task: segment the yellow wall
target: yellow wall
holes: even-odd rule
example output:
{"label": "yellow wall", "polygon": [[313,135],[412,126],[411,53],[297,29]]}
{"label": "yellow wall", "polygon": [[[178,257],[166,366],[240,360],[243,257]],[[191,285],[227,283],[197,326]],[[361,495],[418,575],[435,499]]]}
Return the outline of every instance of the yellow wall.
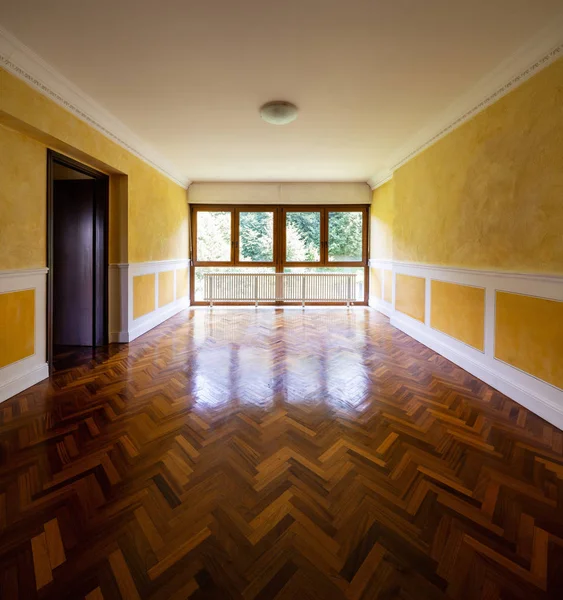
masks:
{"label": "yellow wall", "polygon": [[23,291],[0,293],[0,368],[34,354],[35,308],[35,290],[21,290]]}
{"label": "yellow wall", "polygon": [[394,208],[394,182],[391,180],[373,191],[372,202],[370,209],[370,259],[393,259],[393,230]]}
{"label": "yellow wall", "polygon": [[433,280],[431,284],[431,327],[480,350],[484,352],[485,310],[485,289]]}
{"label": "yellow wall", "polygon": [[424,322],[425,316],[425,279],[423,278],[400,274],[396,274],[395,301],[395,309],[420,321]]}
{"label": "yellow wall", "polygon": [[187,297],[189,288],[189,272],[187,268],[181,269],[176,269],[176,297],[179,298]]}
{"label": "yellow wall", "polygon": [[394,260],[478,268],[553,273],[563,273],[563,120],[563,59],[559,59],[394,172],[394,205],[393,256]]}
{"label": "yellow wall", "polygon": [[168,271],[164,272],[160,272],[158,275],[158,303],[159,307],[164,306],[174,301],[174,271]]}
{"label": "yellow wall", "polygon": [[388,303],[392,303],[392,292],[393,278],[393,274],[391,270],[387,269],[383,271],[384,281],[384,300]]}
{"label": "yellow wall", "polygon": [[[127,175],[126,200],[127,206],[128,262],[140,262],[188,257],[188,211],[186,190],[151,167],[8,72],[0,69],[0,121],[47,146],[68,154],[107,173]],[[22,141],[22,137],[12,133],[6,135],[4,129],[0,134],[4,141],[0,143],[0,162],[4,162],[5,156],[11,157],[8,165],[1,167],[0,174],[9,171],[10,183],[7,192],[12,203],[25,203],[27,218],[21,219],[22,215],[14,207],[5,212],[8,219],[1,224],[7,229],[15,228],[27,231],[40,228],[45,219],[45,185],[38,186],[39,177],[44,177],[46,155],[34,141]],[[21,243],[10,239],[9,244],[2,248],[0,256],[14,256],[19,268],[45,266],[45,242],[40,233],[30,244],[28,251],[22,256]],[[111,256],[115,258],[117,251],[111,247]],[[116,243],[115,237],[110,233],[113,247]],[[115,210],[110,209],[110,215],[115,217]],[[6,203],[4,197],[0,197],[0,203]]]}
{"label": "yellow wall", "polygon": [[[557,60],[396,170],[391,181],[374,192],[371,216],[372,232],[371,257],[423,264],[500,271],[563,274],[563,58]],[[495,332],[495,354],[499,359],[563,389],[563,302],[499,292],[497,296]],[[431,326],[479,350],[484,351],[485,292],[478,288],[434,281],[430,298]],[[422,321],[424,317],[424,282],[397,275],[395,308]],[[385,229],[388,222],[392,224],[390,233]]]}
{"label": "yellow wall", "polygon": [[133,318],[136,319],[155,310],[155,273],[143,275],[133,277]]}
{"label": "yellow wall", "polygon": [[[373,191],[370,209],[370,259],[379,259],[390,260],[393,256],[393,203],[394,199],[393,188],[393,181],[391,180]],[[391,303],[391,288],[389,284],[384,287],[381,278],[381,270],[373,268],[370,271],[370,296],[381,298],[383,289],[385,294],[384,300]],[[390,271],[384,274],[385,281],[391,275]]]}
{"label": "yellow wall", "polygon": [[188,210],[186,190],[171,181],[139,160],[135,160],[129,172],[129,262],[139,262],[177,258],[186,258],[188,254]]}
{"label": "yellow wall", "polygon": [[[4,70],[0,68],[0,269],[28,269],[46,266],[46,172],[47,148],[52,148],[110,175],[109,262],[139,262],[188,258],[188,211],[186,190],[25,83]],[[0,356],[2,361],[18,361],[22,352],[27,352],[30,343],[23,325],[11,325],[9,331],[2,326],[0,334]],[[136,317],[154,310],[154,292],[151,300],[142,294],[134,299]],[[46,300],[37,298],[41,304]]]}
{"label": "yellow wall", "polygon": [[0,126],[0,269],[13,269],[41,267],[46,264],[46,152],[43,145],[22,134]]}
{"label": "yellow wall", "polygon": [[377,298],[382,298],[382,294],[383,284],[382,280],[381,269],[377,268],[370,268],[370,295]]}
{"label": "yellow wall", "polygon": [[504,292],[496,292],[495,357],[545,381],[563,389],[563,302]]}

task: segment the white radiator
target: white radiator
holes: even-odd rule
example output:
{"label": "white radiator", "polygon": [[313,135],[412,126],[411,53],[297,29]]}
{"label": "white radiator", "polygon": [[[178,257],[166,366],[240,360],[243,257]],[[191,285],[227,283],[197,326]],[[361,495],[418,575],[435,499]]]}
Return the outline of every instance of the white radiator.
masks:
{"label": "white radiator", "polygon": [[204,299],[212,306],[214,302],[231,302],[252,303],[284,301],[289,302],[300,302],[303,306],[308,302],[345,302],[347,306],[355,301],[356,274],[338,274],[330,273],[308,274],[259,273],[255,274],[239,273],[205,273],[204,278]]}

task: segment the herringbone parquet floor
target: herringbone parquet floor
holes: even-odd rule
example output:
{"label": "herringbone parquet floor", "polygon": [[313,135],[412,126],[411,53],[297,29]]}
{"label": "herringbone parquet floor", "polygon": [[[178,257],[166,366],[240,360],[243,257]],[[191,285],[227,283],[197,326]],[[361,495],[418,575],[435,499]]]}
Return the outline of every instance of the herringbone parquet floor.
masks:
{"label": "herringbone parquet floor", "polygon": [[101,598],[386,599],[513,599],[562,598],[563,590],[563,433],[389,325],[386,318],[368,309],[257,309],[188,310],[127,346],[113,346],[0,405],[0,598]]}

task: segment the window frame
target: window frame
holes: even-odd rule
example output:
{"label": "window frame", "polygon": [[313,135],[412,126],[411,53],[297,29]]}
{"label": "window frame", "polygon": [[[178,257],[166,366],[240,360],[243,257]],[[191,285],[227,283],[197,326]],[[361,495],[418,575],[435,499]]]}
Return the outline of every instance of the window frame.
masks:
{"label": "window frame", "polygon": [[[315,267],[324,266],[323,262],[324,258],[325,246],[323,242],[323,233],[325,229],[325,216],[324,207],[316,206],[307,206],[293,205],[291,206],[280,206],[281,220],[280,236],[281,250],[280,263],[282,267]],[[320,216],[319,249],[319,261],[289,261],[286,259],[287,255],[287,213],[292,213],[307,212],[318,212]]]}
{"label": "window frame", "polygon": [[[298,268],[339,267],[364,268],[364,301],[355,304],[367,306],[369,294],[369,204],[353,205],[333,205],[329,204],[319,205],[269,205],[247,204],[234,205],[226,204],[191,204],[190,209],[191,233],[190,242],[190,302],[196,305],[206,305],[207,303],[194,300],[195,267],[246,267],[250,268],[273,267],[277,273],[283,273],[285,268]],[[319,261],[286,261],[286,215],[291,212],[320,212],[320,254]],[[197,212],[231,212],[231,255],[229,261],[202,261],[197,258]],[[240,261],[240,212],[273,212],[273,261]],[[362,259],[358,261],[329,261],[329,216],[330,212],[362,212]],[[327,306],[332,303],[314,303]]]}
{"label": "window frame", "polygon": [[[276,206],[268,205],[241,205],[235,207],[235,225],[234,230],[235,249],[234,266],[245,267],[276,267],[276,256],[277,252],[276,243],[278,237],[276,233],[279,227],[279,212]],[[240,213],[249,213],[252,212],[273,212],[273,227],[272,231],[273,235],[272,246],[272,261],[243,261],[240,257]]]}
{"label": "window frame", "polygon": [[[328,266],[359,267],[363,265],[367,266],[368,257],[369,221],[369,205],[352,206],[352,205],[334,207],[326,206],[326,231],[325,235],[326,245],[326,263],[322,266]],[[329,261],[329,243],[329,221],[331,212],[362,212],[362,258],[358,261]]]}
{"label": "window frame", "polygon": [[[234,240],[234,231],[235,211],[233,206],[227,205],[200,205],[192,205],[191,218],[192,231],[190,249],[191,263],[195,266],[232,266],[234,263],[234,253],[235,249]],[[197,256],[197,212],[227,212],[231,213],[231,238],[230,261],[200,261]]]}

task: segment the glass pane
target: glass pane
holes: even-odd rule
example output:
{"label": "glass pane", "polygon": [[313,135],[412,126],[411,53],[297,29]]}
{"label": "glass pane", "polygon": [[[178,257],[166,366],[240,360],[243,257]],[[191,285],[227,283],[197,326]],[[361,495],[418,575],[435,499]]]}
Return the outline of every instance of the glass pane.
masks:
{"label": "glass pane", "polygon": [[239,212],[239,261],[265,262],[273,262],[273,212],[267,211],[263,212]]}
{"label": "glass pane", "polygon": [[296,274],[307,273],[329,273],[356,274],[356,283],[355,296],[357,301],[364,301],[364,277],[365,271],[363,267],[328,267],[304,267],[284,268],[284,273],[292,273]]}
{"label": "glass pane", "polygon": [[226,273],[230,274],[233,273],[275,273],[275,267],[195,267],[194,299],[196,301],[204,301],[204,279],[203,275],[206,273]]}
{"label": "glass pane", "polygon": [[329,212],[328,231],[328,260],[333,262],[342,261],[356,261],[360,262],[362,259],[363,212]]}
{"label": "glass pane", "polygon": [[291,262],[318,262],[320,259],[320,212],[288,212],[286,215],[286,261]]}
{"label": "glass pane", "polygon": [[231,261],[231,212],[205,211],[197,211],[197,241],[196,252],[198,261]]}

